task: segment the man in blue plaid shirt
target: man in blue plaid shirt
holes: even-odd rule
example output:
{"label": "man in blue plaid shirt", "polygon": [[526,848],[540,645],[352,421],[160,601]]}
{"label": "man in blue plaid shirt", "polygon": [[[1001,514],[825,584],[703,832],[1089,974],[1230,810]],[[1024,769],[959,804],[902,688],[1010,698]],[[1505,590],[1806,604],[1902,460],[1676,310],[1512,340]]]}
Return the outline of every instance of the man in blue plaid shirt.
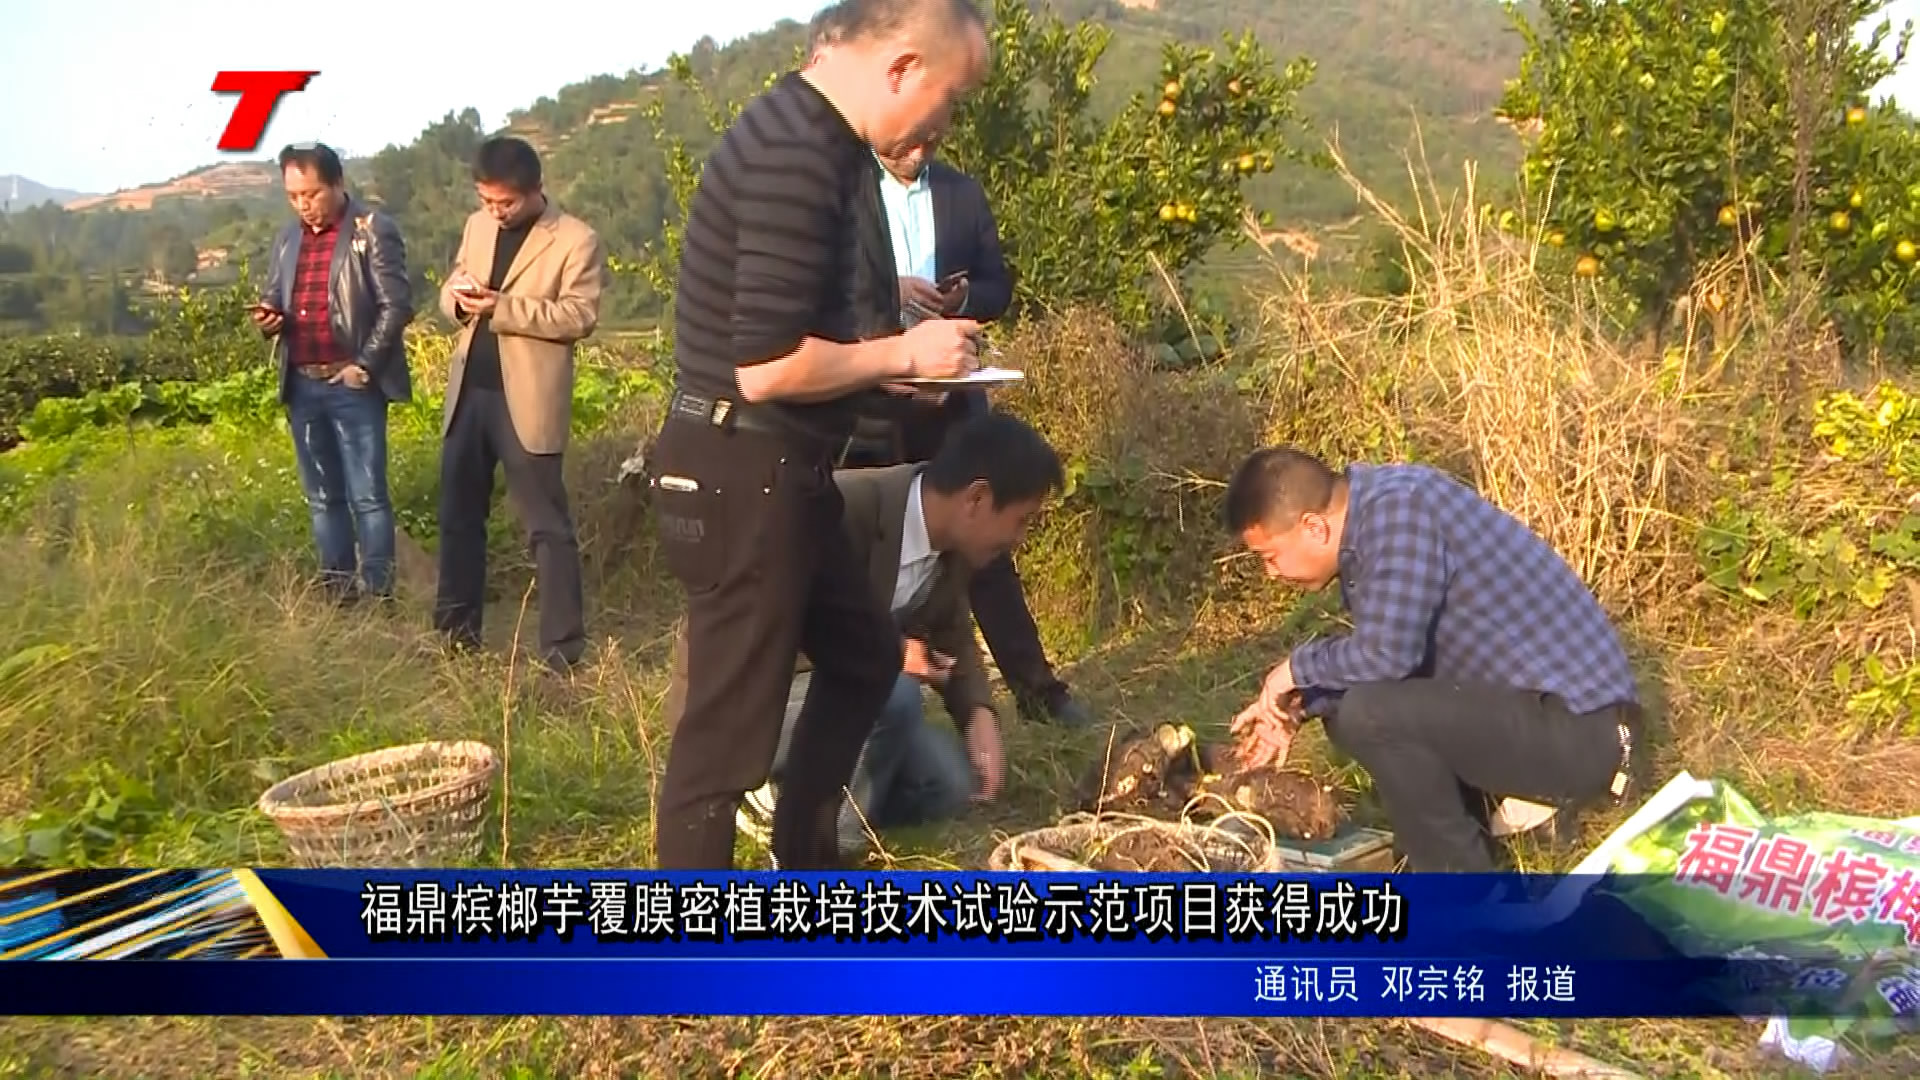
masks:
{"label": "man in blue plaid shirt", "polygon": [[1303,643],[1267,675],[1259,697],[1234,722],[1244,763],[1255,768],[1284,760],[1300,718],[1319,716],[1332,743],[1367,769],[1392,821],[1399,847],[1414,871],[1492,871],[1485,816],[1487,795],[1516,796],[1558,807],[1562,826],[1580,807],[1624,794],[1630,750],[1639,728],[1638,689],[1619,636],[1589,589],[1551,547],[1515,519],[1440,471],[1417,465],[1351,465],[1342,475],[1296,449],[1270,448],[1254,452],[1236,471],[1225,495],[1227,524],[1263,561],[1268,576],[1318,591],[1337,577],[1353,624],[1352,633]]}

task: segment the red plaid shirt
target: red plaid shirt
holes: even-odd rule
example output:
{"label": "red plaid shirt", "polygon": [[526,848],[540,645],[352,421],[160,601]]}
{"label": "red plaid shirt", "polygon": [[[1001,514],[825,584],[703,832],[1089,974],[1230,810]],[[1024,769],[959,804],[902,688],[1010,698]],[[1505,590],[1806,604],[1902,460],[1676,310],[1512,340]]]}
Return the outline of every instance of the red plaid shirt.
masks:
{"label": "red plaid shirt", "polygon": [[329,290],[331,264],[340,222],[338,218],[320,231],[302,228],[298,259],[290,296],[291,310],[287,314],[285,331],[290,362],[296,366],[324,365],[345,359],[334,339],[330,319]]}

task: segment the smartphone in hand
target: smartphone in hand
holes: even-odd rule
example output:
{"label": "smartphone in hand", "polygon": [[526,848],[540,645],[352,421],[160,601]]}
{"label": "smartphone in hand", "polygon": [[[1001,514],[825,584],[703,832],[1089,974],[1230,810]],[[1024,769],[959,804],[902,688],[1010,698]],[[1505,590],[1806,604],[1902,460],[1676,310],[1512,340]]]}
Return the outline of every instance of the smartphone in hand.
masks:
{"label": "smartphone in hand", "polygon": [[935,284],[936,290],[942,293],[949,292],[967,279],[969,275],[967,271],[963,269],[951,273],[939,279]]}

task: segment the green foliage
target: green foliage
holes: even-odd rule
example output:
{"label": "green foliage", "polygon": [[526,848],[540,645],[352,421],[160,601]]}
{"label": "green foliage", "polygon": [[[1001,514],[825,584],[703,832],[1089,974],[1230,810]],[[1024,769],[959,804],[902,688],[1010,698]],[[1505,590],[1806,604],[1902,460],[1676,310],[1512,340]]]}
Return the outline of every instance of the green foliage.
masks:
{"label": "green foliage", "polygon": [[[0,820],[0,868],[35,866],[95,866],[137,837],[165,823],[170,813],[147,784],[119,773],[110,765],[102,762],[60,783],[54,803],[73,808],[60,811],[38,809],[13,820]],[[0,673],[16,663],[32,666],[44,648],[17,655],[0,664]]]}
{"label": "green foliage", "polygon": [[[1849,619],[1887,609],[1900,596],[1912,599],[1920,571],[1920,513],[1909,512],[1889,521],[1881,514],[1863,513],[1859,523],[1828,524],[1812,535],[1790,527],[1781,516],[1727,498],[1720,501],[1712,518],[1697,533],[1697,556],[1707,583],[1735,602],[1782,608],[1801,620],[1819,617]],[[1862,470],[1882,466],[1905,487],[1920,479],[1920,472],[1904,472],[1920,462],[1920,409],[1897,387],[1885,383],[1867,401],[1846,390],[1827,394],[1814,405],[1813,442],[1828,458]],[[1833,670],[1834,685],[1845,694],[1849,721],[1859,730],[1897,730],[1920,735],[1920,665],[1894,671],[1886,653],[1870,651],[1854,659],[1843,659]],[[1790,489],[1798,480],[1792,470],[1776,478],[1775,489]]]}
{"label": "green foliage", "polygon": [[168,297],[146,307],[153,327],[147,337],[148,351],[184,358],[196,378],[217,378],[264,362],[270,354],[270,347],[250,321],[249,308],[259,294],[250,277],[248,264],[243,260],[237,267],[237,281],[224,286],[208,288],[178,288]]}
{"label": "green foliage", "polygon": [[[664,94],[649,95],[639,112],[649,125],[662,158],[661,167],[670,210],[661,224],[659,238],[645,245],[638,260],[609,259],[615,273],[635,273],[646,283],[663,312],[670,306],[679,263],[686,214],[698,185],[703,160],[677,132]],[[699,78],[689,57],[677,54],[667,60],[666,74],[694,100],[709,142],[724,133],[742,108],[742,103],[719,102]]]}
{"label": "green foliage", "polygon": [[1774,0],[1621,0],[1613,3],[1543,0],[1539,27],[1515,16],[1527,43],[1518,78],[1510,82],[1499,112],[1517,125],[1539,124],[1523,170],[1528,199],[1547,207],[1547,235],[1555,247],[1565,243],[1568,262],[1590,255],[1638,316],[1662,322],[1701,266],[1743,248],[1782,268],[1795,253],[1824,278],[1831,311],[1850,342],[1880,345],[1892,331],[1905,332],[1920,286],[1912,245],[1920,242],[1920,186],[1909,187],[1920,164],[1920,141],[1911,122],[1890,108],[1867,109],[1866,94],[1896,68],[1911,29],[1901,31],[1892,60],[1883,55],[1892,27],[1883,19],[1869,39],[1855,39],[1854,28],[1881,17],[1886,0],[1834,0],[1818,4],[1789,4]]}
{"label": "green foliage", "polygon": [[[245,513],[224,512],[203,491],[169,492],[182,534],[213,549],[251,550],[257,546],[236,533],[304,527],[305,511],[293,495],[298,490],[286,435],[285,409],[278,400],[277,370],[261,364],[217,379],[130,380],[71,397],[42,399],[23,428],[30,441],[0,455],[0,522],[14,521],[51,487],[139,432],[164,436],[140,443],[152,450],[169,443],[198,442],[218,446],[225,453],[282,462],[264,484],[260,473],[241,473],[229,481],[246,489],[221,491],[220,499],[247,503]],[[391,477],[396,515],[409,536],[424,543],[437,534],[438,445],[444,393],[422,391],[390,410]],[[653,365],[631,363],[603,347],[589,345],[578,359],[571,416],[576,435],[601,431],[636,399],[661,397],[667,383]],[[416,369],[423,367],[445,340],[430,334],[408,338]],[[494,514],[489,526],[504,542],[513,531],[510,517]],[[258,453],[263,438],[271,450]]]}
{"label": "green foliage", "polygon": [[278,375],[275,368],[260,366],[225,378],[208,381],[181,380],[124,382],[76,397],[42,399],[20,430],[28,440],[47,441],[68,437],[84,430],[139,425],[166,427],[219,423],[248,429],[272,425],[283,413],[277,397]]}
{"label": "green foliage", "polygon": [[1845,461],[1883,463],[1888,476],[1907,488],[1920,487],[1920,402],[1892,383],[1883,383],[1865,400],[1846,390],[1828,395],[1815,404],[1813,434],[1828,453]]}
{"label": "green foliage", "polygon": [[[262,365],[213,380],[128,381],[73,397],[41,400],[21,431],[34,442],[48,442],[78,436],[93,430],[131,426],[168,427],[209,425],[249,431],[276,426],[284,420],[284,409],[278,399],[278,372]],[[573,430],[582,433],[600,428],[609,415],[637,396],[662,392],[659,375],[647,367],[614,367],[589,361],[577,370],[572,409]],[[395,410],[402,422],[437,428],[444,399],[443,394],[420,394]]]}
{"label": "green foliage", "polygon": [[[244,279],[234,285],[209,289],[183,289],[146,307],[153,329],[142,338],[98,338],[74,334],[0,338],[0,450],[13,445],[26,431],[42,401],[79,397],[133,380],[152,382],[217,378],[267,362],[268,346],[247,320],[246,307],[255,295]],[[51,417],[68,407],[53,403]]]}
{"label": "green foliage", "polygon": [[1763,515],[1727,506],[1721,516],[1701,528],[1698,550],[1709,584],[1757,603],[1782,602],[1802,618],[1830,605],[1855,604],[1873,610],[1885,602],[1895,582],[1896,567],[1876,551],[1884,544],[1877,534],[1864,549],[1841,526],[1830,526],[1810,537],[1800,535]]}
{"label": "green foliage", "polygon": [[1875,730],[1894,729],[1906,735],[1920,735],[1920,664],[1915,664],[1901,671],[1890,671],[1878,654],[1869,654],[1862,659],[1857,680],[1852,664],[1844,661],[1835,667],[1833,677],[1835,689],[1847,695],[1845,710],[1858,726]]}
{"label": "green foliage", "polygon": [[50,335],[46,336],[0,338],[0,450],[17,443],[19,426],[43,399],[71,397],[111,387],[124,380],[142,376],[161,378],[193,377],[196,373],[190,358],[150,350],[144,340],[123,338],[95,338],[78,335]]}
{"label": "green foliage", "polygon": [[1070,26],[1057,16],[1039,16],[1019,0],[995,0],[992,32],[993,67],[982,87],[963,104],[941,152],[982,183],[993,206],[1022,306],[1054,309],[1099,302],[1127,325],[1143,326],[1156,308],[1156,264],[1177,278],[1219,242],[1238,243],[1248,207],[1243,185],[1257,173],[1271,172],[1277,160],[1301,159],[1296,97],[1313,75],[1313,63],[1301,57],[1279,70],[1250,33],[1227,39],[1222,50],[1167,43],[1149,92],[1134,92],[1115,117],[1102,120],[1090,110],[1096,67],[1112,39],[1111,31],[1089,22]]}

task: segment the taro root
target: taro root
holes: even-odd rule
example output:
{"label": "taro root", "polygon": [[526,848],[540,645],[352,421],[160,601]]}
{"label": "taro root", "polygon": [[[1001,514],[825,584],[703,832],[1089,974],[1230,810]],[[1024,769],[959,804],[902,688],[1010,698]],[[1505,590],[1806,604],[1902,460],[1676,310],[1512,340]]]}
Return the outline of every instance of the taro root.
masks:
{"label": "taro root", "polygon": [[1093,763],[1078,787],[1078,803],[1083,810],[1105,812],[1139,809],[1172,799],[1182,803],[1197,778],[1193,761],[1194,734],[1189,727],[1162,724],[1150,732],[1135,736],[1114,747],[1110,759],[1104,756]]}
{"label": "taro root", "polygon": [[[1223,777],[1205,784],[1204,790],[1217,796],[1234,810],[1259,816],[1271,825],[1277,837],[1284,839],[1315,841],[1330,838],[1346,820],[1346,814],[1332,785],[1324,785],[1312,775],[1298,770],[1253,770]],[[1212,811],[1224,809],[1218,803],[1208,800],[1213,805],[1196,808]]]}
{"label": "taro root", "polygon": [[1087,863],[1093,869],[1106,872],[1134,872],[1167,873],[1194,872],[1207,865],[1204,859],[1196,859],[1196,854],[1188,851],[1178,841],[1158,830],[1139,829],[1122,832],[1100,846]]}

